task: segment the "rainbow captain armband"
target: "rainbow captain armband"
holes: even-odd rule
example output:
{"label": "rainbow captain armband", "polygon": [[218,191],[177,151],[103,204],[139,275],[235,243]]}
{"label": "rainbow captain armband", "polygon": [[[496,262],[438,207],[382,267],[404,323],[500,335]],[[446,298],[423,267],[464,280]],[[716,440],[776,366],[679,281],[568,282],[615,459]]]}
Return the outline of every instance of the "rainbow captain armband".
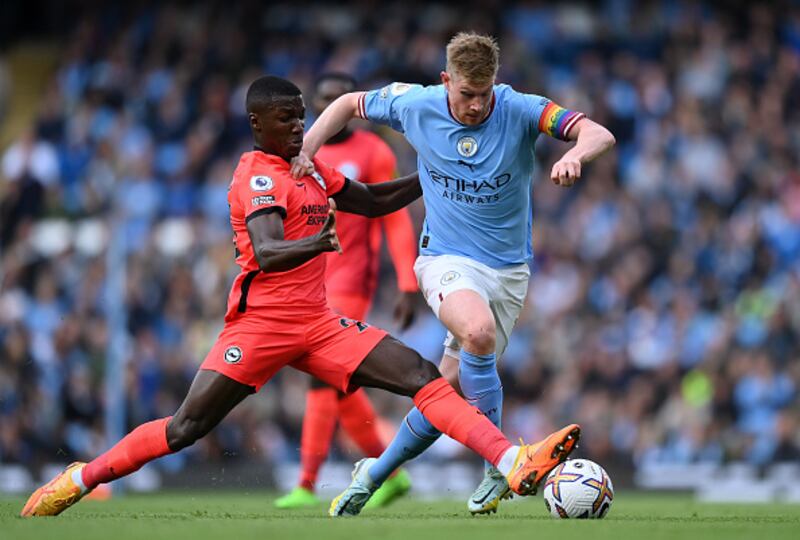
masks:
{"label": "rainbow captain armband", "polygon": [[538,126],[539,131],[557,139],[567,140],[570,131],[575,124],[581,119],[587,116],[583,113],[566,109],[551,101],[548,101],[543,110],[540,116]]}

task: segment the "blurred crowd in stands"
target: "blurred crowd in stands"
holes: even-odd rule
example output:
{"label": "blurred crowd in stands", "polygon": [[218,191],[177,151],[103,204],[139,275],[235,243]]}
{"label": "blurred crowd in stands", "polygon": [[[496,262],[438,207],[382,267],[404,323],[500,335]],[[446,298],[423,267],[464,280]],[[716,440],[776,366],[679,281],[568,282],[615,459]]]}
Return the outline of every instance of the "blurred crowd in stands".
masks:
{"label": "blurred crowd in stands", "polygon": [[[104,450],[104,378],[110,333],[107,314],[122,300],[108,288],[109,244],[126,254],[124,304],[127,314],[126,387],[128,426],[173,413],[221,326],[227,292],[236,272],[225,191],[240,153],[252,147],[242,99],[249,82],[264,72],[288,77],[309,93],[316,75],[331,70],[350,72],[368,89],[393,81],[436,83],[444,62],[444,45],[456,30],[472,29],[496,35],[501,47],[500,81],[582,111],[611,130],[618,140],[615,153],[596,161],[572,190],[551,185],[549,167],[568,145],[540,137],[534,195],[534,264],[527,304],[500,367],[506,394],[504,431],[530,441],[569,421],[585,426],[581,454],[604,463],[645,464],[745,461],[757,466],[800,457],[800,2],[694,2],[614,0],[592,3],[467,1],[458,3],[392,2],[379,3],[239,3],[110,5],[79,14],[55,36],[61,52],[32,127],[0,153],[0,463],[38,464],[90,458]],[[296,460],[307,377],[285,371],[176,463],[234,456],[277,462]],[[417,323],[401,337],[432,360],[440,358],[443,330],[420,297]],[[392,264],[383,264],[382,286],[370,320],[392,328]],[[395,424],[410,407],[410,401],[374,392],[379,410]],[[397,134],[379,130],[398,153],[402,174],[416,169],[414,153]],[[468,453],[444,444],[424,460]],[[419,201],[411,209],[419,228],[424,212]],[[355,460],[343,440],[339,457]]]}

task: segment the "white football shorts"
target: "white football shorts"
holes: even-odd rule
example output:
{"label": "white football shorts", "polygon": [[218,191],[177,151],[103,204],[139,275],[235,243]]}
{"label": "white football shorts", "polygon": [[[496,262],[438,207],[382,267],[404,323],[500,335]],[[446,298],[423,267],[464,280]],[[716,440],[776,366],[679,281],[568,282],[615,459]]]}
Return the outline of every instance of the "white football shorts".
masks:
{"label": "white football shorts", "polygon": [[[445,297],[456,290],[469,289],[479,294],[489,305],[496,321],[496,353],[498,357],[503,353],[522,309],[527,291],[530,274],[529,266],[524,263],[500,269],[494,269],[472,259],[453,255],[420,255],[415,262],[414,269],[420,289],[437,318],[441,304]],[[459,358],[460,345],[452,333],[448,332],[444,342],[446,354]]]}

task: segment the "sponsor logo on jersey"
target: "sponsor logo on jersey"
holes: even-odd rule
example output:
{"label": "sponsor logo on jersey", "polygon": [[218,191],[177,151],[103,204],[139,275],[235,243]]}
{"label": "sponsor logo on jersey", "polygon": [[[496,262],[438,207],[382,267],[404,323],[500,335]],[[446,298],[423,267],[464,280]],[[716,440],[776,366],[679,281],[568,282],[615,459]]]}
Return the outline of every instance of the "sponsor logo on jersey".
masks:
{"label": "sponsor logo on jersey", "polygon": [[317,182],[322,188],[323,190],[327,189],[325,180],[322,177],[319,173],[315,172],[312,175]]}
{"label": "sponsor logo on jersey", "polygon": [[474,195],[463,193],[446,190],[442,191],[442,197],[456,202],[460,202],[477,205],[481,205],[499,201],[501,196],[497,193],[482,195]]}
{"label": "sponsor logo on jersey", "polygon": [[469,179],[453,177],[430,169],[426,170],[434,183],[438,184],[446,189],[462,192],[478,194],[485,194],[495,192],[501,189],[511,181],[511,174],[506,173],[487,179]]}
{"label": "sponsor logo on jersey", "polygon": [[459,139],[457,143],[457,150],[460,156],[469,158],[473,156],[477,153],[478,149],[478,145],[477,141],[474,137],[468,136],[464,136]]}
{"label": "sponsor logo on jersey", "polygon": [[454,177],[431,169],[426,169],[432,181],[443,188],[442,197],[455,201],[473,204],[484,204],[499,201],[501,191],[511,180],[511,174],[505,173],[488,179],[471,179]]}
{"label": "sponsor logo on jersey", "polygon": [[453,271],[449,271],[442,275],[440,281],[441,285],[447,285],[451,283],[461,277],[460,273]]}
{"label": "sponsor logo on jersey", "polygon": [[224,353],[223,360],[228,364],[235,364],[239,363],[242,359],[243,355],[242,350],[237,346],[231,346],[226,349]]}
{"label": "sponsor logo on jersey", "polygon": [[319,204],[309,204],[301,207],[301,216],[304,215],[308,216],[306,223],[308,225],[322,225],[327,218],[329,207],[327,204],[323,205]]}
{"label": "sponsor logo on jersey", "polygon": [[253,191],[267,191],[273,188],[274,184],[272,179],[269,176],[260,175],[256,176],[252,176],[250,180],[250,186]]}
{"label": "sponsor logo on jersey", "polygon": [[262,196],[252,197],[251,202],[252,206],[271,205],[275,203],[275,198],[272,196],[266,195],[268,196]]}

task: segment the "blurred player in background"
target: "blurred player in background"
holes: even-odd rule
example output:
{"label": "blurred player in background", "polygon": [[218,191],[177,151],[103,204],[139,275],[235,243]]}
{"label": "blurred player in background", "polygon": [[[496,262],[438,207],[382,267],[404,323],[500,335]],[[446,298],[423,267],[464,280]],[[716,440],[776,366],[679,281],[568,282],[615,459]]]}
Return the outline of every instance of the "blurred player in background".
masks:
{"label": "blurred player in background", "polygon": [[[367,385],[408,396],[436,428],[478,453],[506,475],[513,490],[522,495],[533,494],[546,475],[573,451],[580,435],[580,426],[569,425],[536,444],[515,446],[484,416],[462,399],[432,364],[382,330],[333,312],[327,305],[324,285],[325,259],[319,255],[341,249],[335,226],[335,207],[373,217],[392,213],[421,196],[418,174],[370,186],[350,180],[320,160],[313,160],[314,174],[292,179],[289,162],[302,149],[305,109],[301,93],[292,82],[268,75],[253,82],[247,91],[246,108],[256,148],[240,157],[228,194],[239,272],[229,295],[224,327],[200,368],[183,402],[174,415],[141,424],[106,452],[88,463],[73,463],[31,495],[20,513],[23,517],[59,515],[98,485],[126,476],[151,461],[190,446],[216,426],[240,401],[258,390],[286,365],[307,372],[346,393]],[[359,493],[333,501],[342,513],[358,513],[367,500]],[[367,485],[369,495],[376,490]]]}
{"label": "blurred player in background", "polygon": [[[411,220],[406,208],[378,219],[371,219],[355,214],[341,212],[337,213],[337,227],[342,253],[327,253],[325,283],[329,306],[336,312],[355,320],[366,320],[377,286],[382,233],[384,228],[396,272],[399,294],[394,313],[400,330],[406,329],[413,322],[415,296],[418,290],[413,266],[416,255],[416,241]],[[301,441],[301,474],[298,487],[274,502],[277,508],[295,508],[316,506],[320,502],[314,492],[319,469],[327,458],[338,418],[347,434],[367,457],[378,457],[385,449],[379,427],[379,420],[364,390],[360,389],[351,394],[344,394],[313,377],[307,394]],[[380,137],[368,131],[352,129],[348,125],[321,147],[317,156],[350,179],[369,184],[391,180],[396,173],[396,159],[391,149]],[[311,105],[316,117],[339,96],[355,90],[357,84],[351,76],[341,73],[329,73],[318,77]],[[383,506],[410,490],[410,479],[404,470],[394,472],[369,501],[371,506]]]}
{"label": "blurred player in background", "polygon": [[[426,212],[415,269],[422,291],[435,314],[449,330],[440,370],[456,388],[460,388],[465,398],[500,427],[503,392],[495,361],[503,353],[523,305],[528,286],[532,221],[531,183],[534,165],[534,142],[540,133],[576,144],[553,165],[550,178],[558,185],[571,186],[581,175],[581,167],[614,146],[615,139],[608,130],[577,112],[565,109],[545,97],[521,93],[495,82],[499,64],[499,49],[493,37],[461,32],[448,43],[446,70],[441,73],[442,84],[428,87],[397,82],[381,89],[346,94],[329,106],[306,135],[303,150],[293,163],[293,174],[305,173],[321,145],[354,117],[390,126],[403,134],[416,150]],[[416,410],[409,412],[394,441],[379,459],[368,459],[358,467],[363,477],[355,478],[348,491],[364,492],[364,485],[380,485],[401,463],[420,454],[441,434]],[[495,512],[501,500],[511,493],[503,475],[487,463],[484,479],[467,502],[471,513]]]}

